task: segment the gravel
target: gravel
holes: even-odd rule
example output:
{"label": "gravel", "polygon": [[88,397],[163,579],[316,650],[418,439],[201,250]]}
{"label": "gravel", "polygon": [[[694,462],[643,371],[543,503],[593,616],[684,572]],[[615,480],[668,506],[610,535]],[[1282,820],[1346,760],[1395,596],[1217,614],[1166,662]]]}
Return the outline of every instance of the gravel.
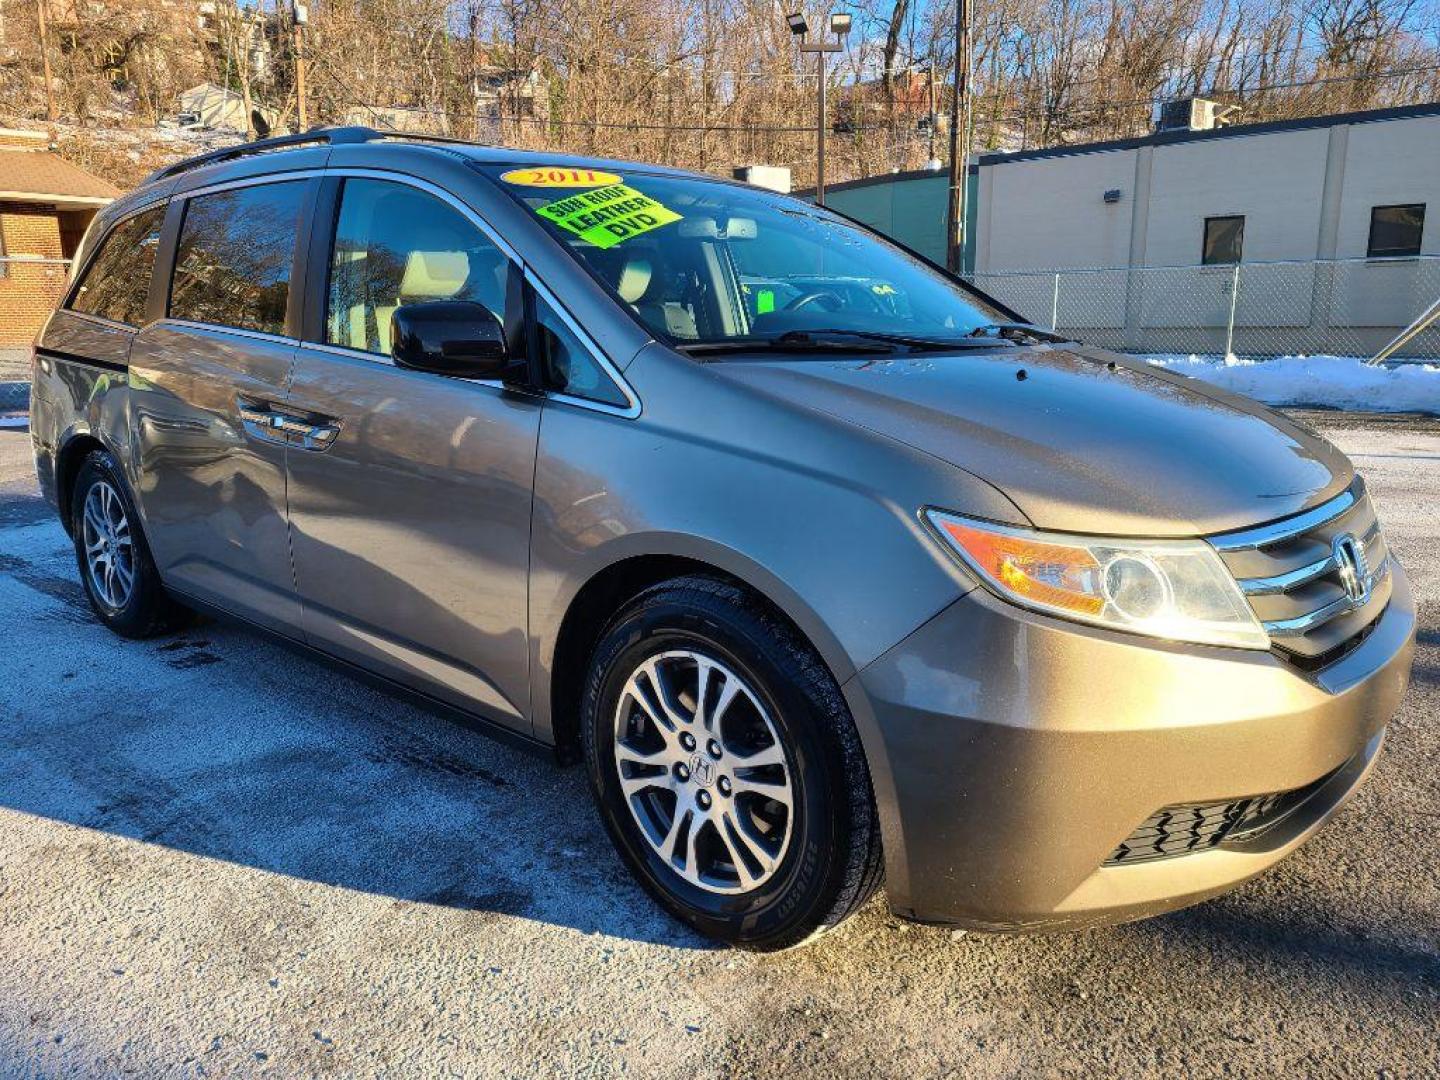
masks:
{"label": "gravel", "polygon": [[1440,1074],[1440,743],[1434,719],[1440,712],[1440,428],[1423,422],[1353,427],[1344,415],[1314,416],[1367,473],[1393,545],[1412,575],[1424,621],[1414,681],[1374,777],[1330,827],[1287,863],[1225,898],[1158,920],[1077,934],[1013,938],[902,924],[877,902],[815,947],[764,958],[711,947],[662,915],[626,876],[593,815],[580,772],[447,723],[237,628],[209,622],[170,639],[126,643],[101,630],[86,610],[65,536],[35,492],[26,432],[0,429],[0,608],[7,616],[0,672],[0,1076],[591,1076],[686,1077],[837,1075],[875,1077],[1139,1074],[1421,1076]]}

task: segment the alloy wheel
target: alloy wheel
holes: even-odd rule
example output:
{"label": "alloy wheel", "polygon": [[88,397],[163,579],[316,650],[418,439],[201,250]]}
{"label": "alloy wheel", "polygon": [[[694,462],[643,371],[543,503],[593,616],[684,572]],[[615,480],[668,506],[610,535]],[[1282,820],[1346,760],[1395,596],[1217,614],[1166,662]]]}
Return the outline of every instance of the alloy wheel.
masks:
{"label": "alloy wheel", "polygon": [[619,697],[614,722],[614,758],[623,799],[648,844],[670,868],[690,884],[715,894],[747,893],[768,881],[779,868],[790,842],[795,814],[792,768],[776,726],[758,694],[734,670],[714,657],[690,649],[663,651],[644,660],[630,674]]}
{"label": "alloy wheel", "polygon": [[99,480],[90,487],[85,499],[82,524],[82,538],[87,571],[94,591],[104,605],[117,611],[125,607],[133,591],[135,580],[135,551],[130,523],[118,492],[108,481]]}

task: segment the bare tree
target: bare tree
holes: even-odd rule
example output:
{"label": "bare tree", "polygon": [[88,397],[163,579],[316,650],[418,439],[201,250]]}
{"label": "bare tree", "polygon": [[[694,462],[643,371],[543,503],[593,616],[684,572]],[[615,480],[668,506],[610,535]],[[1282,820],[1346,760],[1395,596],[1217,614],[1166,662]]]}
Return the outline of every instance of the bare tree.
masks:
{"label": "bare tree", "polygon": [[[352,122],[458,134],[538,149],[611,155],[721,171],[743,161],[789,165],[801,186],[813,180],[816,73],[801,61],[775,0],[312,0],[308,43],[311,107],[317,122]],[[1263,120],[1437,99],[1440,51],[1433,0],[979,0],[974,7],[971,87],[978,148],[1020,148],[1140,134],[1149,129],[1153,102],[1181,95],[1204,94],[1241,107],[1244,119]],[[0,53],[0,123],[31,124],[45,115],[34,3],[46,3],[60,119],[72,125],[143,127],[174,113],[179,92],[207,77],[240,93],[248,118],[258,109],[289,119],[295,99],[293,55],[281,0],[215,0],[214,16],[201,18],[198,0],[1,0],[6,49]],[[900,74],[923,61],[948,88],[954,68],[953,0],[853,0],[857,30],[832,67],[831,170],[840,179],[921,166],[930,154],[925,93]]]}

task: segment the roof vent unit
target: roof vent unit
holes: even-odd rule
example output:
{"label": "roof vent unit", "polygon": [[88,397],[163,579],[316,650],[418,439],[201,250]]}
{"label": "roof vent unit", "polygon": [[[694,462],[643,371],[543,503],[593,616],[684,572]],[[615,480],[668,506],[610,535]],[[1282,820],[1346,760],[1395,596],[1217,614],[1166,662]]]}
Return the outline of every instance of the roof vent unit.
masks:
{"label": "roof vent unit", "polygon": [[1195,131],[1208,130],[1229,125],[1239,114],[1239,106],[1230,106],[1208,99],[1193,97],[1162,103],[1157,106],[1154,118],[1156,131],[1190,130]]}
{"label": "roof vent unit", "polygon": [[792,176],[790,167],[758,165],[744,165],[735,167],[732,174],[734,179],[786,194],[792,191]]}

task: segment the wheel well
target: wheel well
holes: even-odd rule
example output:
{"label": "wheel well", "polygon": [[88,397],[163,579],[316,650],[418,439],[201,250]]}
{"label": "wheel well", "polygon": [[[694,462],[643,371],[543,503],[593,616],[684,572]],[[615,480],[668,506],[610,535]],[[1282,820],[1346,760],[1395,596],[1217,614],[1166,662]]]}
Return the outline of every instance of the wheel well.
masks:
{"label": "wheel well", "polygon": [[558,635],[551,677],[550,713],[557,754],[565,763],[580,760],[580,705],[589,658],[611,618],[627,601],[655,584],[677,577],[699,574],[732,582],[766,603],[778,616],[794,627],[794,623],[773,601],[741,579],[709,563],[681,556],[635,556],[607,567],[585,583],[570,604]]}
{"label": "wheel well", "polygon": [[70,517],[73,488],[83,463],[93,450],[104,450],[104,445],[97,438],[87,435],[79,435],[70,440],[61,450],[56,463],[56,495],[60,518],[67,532],[72,532],[73,524]]}

